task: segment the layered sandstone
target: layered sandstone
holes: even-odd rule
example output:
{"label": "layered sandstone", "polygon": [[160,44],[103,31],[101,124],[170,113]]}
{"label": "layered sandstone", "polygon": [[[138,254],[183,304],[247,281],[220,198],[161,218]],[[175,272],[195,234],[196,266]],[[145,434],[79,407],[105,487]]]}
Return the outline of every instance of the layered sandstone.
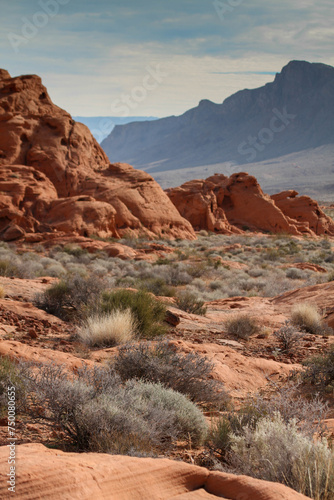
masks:
{"label": "layered sandstone", "polygon": [[131,230],[135,236],[142,233],[148,236],[165,235],[169,237],[194,238],[194,232],[189,222],[183,219],[161,188],[150,175],[125,164],[110,164],[109,160],[86,126],[77,122],[65,111],[53,104],[39,76],[31,75],[13,78],[4,70],[0,70],[0,235],[7,234],[7,240],[16,239],[26,233],[63,231],[84,236],[95,234],[103,237],[112,236],[119,237]]}
{"label": "layered sandstone", "polygon": [[[220,498],[232,500],[248,499],[259,500],[306,500],[306,497],[280,484],[218,472],[211,472],[204,468],[166,459],[138,458],[92,453],[78,454],[49,449],[40,444],[25,444],[16,447],[17,458],[15,495],[21,499],[41,498],[50,500],[63,498],[80,499],[141,500],[194,499],[208,499]],[[7,489],[9,447],[3,445],[0,449],[0,494],[3,499],[10,498],[14,494]]]}
{"label": "layered sandstone", "polygon": [[298,193],[294,191],[285,192],[271,197],[263,192],[260,186],[255,178],[246,173],[237,173],[228,178],[220,173],[203,180],[196,180],[187,182],[180,187],[167,189],[166,192],[183,217],[190,221],[195,230],[203,229],[218,233],[226,234],[237,233],[247,229],[275,233],[286,233],[294,235],[334,235],[334,223],[320,208],[317,202],[306,196],[297,197]]}

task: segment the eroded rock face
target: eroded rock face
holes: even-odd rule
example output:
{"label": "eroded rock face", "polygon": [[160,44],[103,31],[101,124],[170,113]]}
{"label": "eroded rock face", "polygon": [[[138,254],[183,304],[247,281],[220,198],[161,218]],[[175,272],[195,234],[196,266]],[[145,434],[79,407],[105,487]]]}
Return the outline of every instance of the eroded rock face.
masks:
{"label": "eroded rock face", "polygon": [[142,232],[149,236],[164,234],[169,237],[194,238],[194,232],[189,222],[183,219],[169,199],[152,177],[125,164],[111,165],[106,155],[85,125],[75,122],[69,114],[52,103],[47,91],[38,76],[32,75],[11,78],[7,71],[0,70],[0,235],[8,230],[10,226],[15,225],[27,233],[60,230],[83,235],[120,236],[131,229],[135,236]]}
{"label": "eroded rock face", "polygon": [[[65,453],[59,450],[49,449],[40,444],[23,444],[16,447],[18,462],[15,493],[22,500],[30,498],[44,498],[49,500],[62,498],[81,499],[139,500],[198,499],[226,498],[232,500],[246,499],[259,500],[306,500],[306,497],[280,484],[218,472],[211,472],[204,468],[166,459],[140,458],[93,453]],[[0,489],[1,499],[9,498],[12,493],[7,490],[8,456],[8,447],[3,445],[0,449]]]}
{"label": "eroded rock face", "polygon": [[179,187],[167,189],[166,192],[183,217],[190,221],[195,230],[203,229],[224,234],[239,233],[246,229],[276,233],[287,233],[293,235],[334,235],[334,223],[320,208],[317,202],[306,196],[297,197],[298,193],[294,191],[290,191],[271,196],[264,194],[255,177],[245,173],[237,173],[228,178],[220,173],[203,180],[190,181]]}
{"label": "eroded rock face", "polygon": [[296,196],[299,194],[295,191],[287,191],[270,196],[277,206],[287,217],[307,224],[311,231],[318,235],[334,235],[334,225],[333,220],[326,215],[321,209],[316,201],[307,196]]}

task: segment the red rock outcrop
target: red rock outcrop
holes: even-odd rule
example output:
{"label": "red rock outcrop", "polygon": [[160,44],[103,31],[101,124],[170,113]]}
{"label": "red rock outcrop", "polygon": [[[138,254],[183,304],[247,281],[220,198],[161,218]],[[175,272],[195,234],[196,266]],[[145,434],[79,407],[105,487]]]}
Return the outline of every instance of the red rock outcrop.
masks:
{"label": "red rock outcrop", "polygon": [[189,222],[182,218],[161,188],[150,175],[125,164],[111,165],[107,157],[86,126],[74,121],[68,113],[53,104],[39,76],[31,75],[13,78],[4,70],[0,70],[0,236],[7,234],[7,239],[17,239],[25,233],[61,231],[70,232],[84,236],[93,234],[119,237],[131,229],[135,235],[143,233],[148,236],[163,235],[171,237],[194,238],[194,232]]}
{"label": "red rock outcrop", "polygon": [[[65,453],[59,450],[49,449],[40,444],[26,444],[16,446],[17,462],[15,495],[22,500],[34,498],[53,499],[93,499],[128,500],[207,499],[222,498],[233,500],[247,499],[251,500],[306,500],[306,497],[280,484],[219,472],[211,472],[204,468],[166,459],[138,458],[92,453]],[[2,499],[12,498],[13,493],[7,489],[9,485],[7,483],[9,468],[8,462],[9,450],[8,446],[1,446],[0,451],[0,495]]]}
{"label": "red rock outcrop", "polygon": [[322,235],[326,234],[330,235],[334,235],[334,225],[333,220],[326,215],[315,200],[307,196],[297,196],[298,192],[292,190],[286,191],[271,196],[278,208],[288,217],[303,223],[307,223],[311,231],[318,235]]}
{"label": "red rock outcrop", "polygon": [[241,232],[246,228],[251,230],[275,233],[288,233],[294,235],[334,235],[334,223],[320,208],[317,202],[306,196],[296,197],[298,193],[291,191],[272,196],[264,194],[256,179],[246,173],[237,173],[228,178],[220,173],[203,180],[188,181],[180,187],[167,189],[166,192],[183,217],[190,221],[195,230],[204,229],[218,233],[227,234]]}
{"label": "red rock outcrop", "polygon": [[189,181],[177,188],[171,188],[166,190],[168,195],[183,217],[189,220],[195,230],[206,229],[210,231],[227,234],[238,233],[242,232],[237,228],[230,225],[227,219],[224,211],[222,207],[218,206],[215,183],[211,182],[210,178],[206,180],[197,180]]}

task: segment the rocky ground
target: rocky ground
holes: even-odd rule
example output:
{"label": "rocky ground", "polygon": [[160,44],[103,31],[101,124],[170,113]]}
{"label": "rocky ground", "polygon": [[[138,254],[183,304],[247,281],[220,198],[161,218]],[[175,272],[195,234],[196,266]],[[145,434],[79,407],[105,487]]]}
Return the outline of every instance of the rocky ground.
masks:
{"label": "rocky ground", "polygon": [[[260,390],[284,385],[292,370],[301,370],[301,362],[313,354],[327,351],[334,338],[326,334],[303,333],[297,349],[291,353],[283,353],[273,333],[290,317],[292,305],[299,302],[312,302],[324,311],[327,324],[333,327],[334,282],[326,282],[292,290],[275,297],[245,296],[223,298],[206,302],[207,310],[205,316],[188,313],[178,308],[174,297],[159,298],[166,303],[176,325],[170,325],[166,338],[170,338],[181,353],[196,352],[215,362],[214,377],[223,382],[235,402],[241,401]],[[69,479],[63,487],[65,493],[73,498],[79,498],[79,482],[83,481],[83,499],[94,493],[97,482],[100,488],[114,489],[114,483],[105,482],[105,472],[98,480],[91,478],[84,470],[107,467],[102,460],[108,460],[122,486],[112,498],[129,498],[129,491],[135,487],[138,495],[130,498],[171,498],[170,480],[175,483],[175,498],[213,498],[217,495],[226,498],[239,498],[237,491],[242,491],[251,498],[303,498],[279,485],[274,486],[248,479],[213,473],[215,479],[209,479],[204,469],[189,466],[177,465],[163,460],[157,470],[149,465],[152,476],[145,475],[138,487],[141,466],[148,472],[141,459],[124,459],[126,474],[119,471],[119,458],[117,464],[112,457],[104,458],[90,453],[76,465],[75,455],[66,455],[43,448],[42,444],[66,450],[71,448],[61,430],[50,428],[44,421],[34,422],[23,414],[17,417],[17,444],[23,456],[21,478],[35,469],[33,463],[37,458],[43,461],[44,473],[48,475],[56,464],[60,475],[63,467],[70,465],[77,479],[74,483]],[[118,348],[88,348],[76,339],[76,326],[38,309],[33,303],[34,297],[56,282],[57,278],[44,277],[28,279],[2,276],[0,282],[5,292],[0,302],[0,356],[7,356],[16,361],[20,360],[62,364],[70,371],[76,370],[83,363],[89,366],[102,365],[115,354]],[[226,329],[226,319],[240,313],[249,314],[258,321],[258,332],[247,340],[231,336]],[[169,456],[190,463],[207,464],[207,453],[203,450],[193,450],[182,442]],[[167,245],[165,254],[162,245],[156,244],[157,258],[167,258],[176,250]],[[0,443],[5,445],[8,439],[7,420],[2,419],[0,429]],[[165,492],[160,488],[157,494],[151,487],[151,481],[158,482],[158,473],[160,481],[169,481]],[[37,473],[35,494],[48,498]],[[122,253],[123,257],[129,251],[131,257],[141,251],[128,247]],[[334,417],[334,410],[330,411],[327,423],[330,430]],[[231,260],[230,267],[243,268],[242,263]],[[194,479],[185,482],[183,474]],[[22,498],[26,498],[24,489],[20,489]],[[146,254],[152,259],[153,243],[150,252]],[[79,468],[85,479],[80,480]],[[151,492],[146,497],[149,483]],[[319,270],[314,267],[313,272],[318,274]]]}

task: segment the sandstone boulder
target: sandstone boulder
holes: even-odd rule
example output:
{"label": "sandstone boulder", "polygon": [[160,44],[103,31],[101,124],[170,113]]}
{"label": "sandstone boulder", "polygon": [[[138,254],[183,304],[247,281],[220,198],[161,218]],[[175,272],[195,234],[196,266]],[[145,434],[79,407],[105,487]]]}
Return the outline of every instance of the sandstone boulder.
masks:
{"label": "sandstone boulder", "polygon": [[[40,444],[25,444],[16,446],[17,459],[16,496],[22,500],[34,498],[53,499],[92,499],[129,500],[206,499],[223,498],[231,500],[305,500],[306,497],[278,483],[271,483],[251,478],[218,472],[211,472],[204,468],[166,459],[138,458],[92,453],[65,453],[59,450],[49,449]],[[7,490],[8,457],[9,449],[3,445],[0,449],[0,495],[2,499],[12,498],[13,493]]]}

